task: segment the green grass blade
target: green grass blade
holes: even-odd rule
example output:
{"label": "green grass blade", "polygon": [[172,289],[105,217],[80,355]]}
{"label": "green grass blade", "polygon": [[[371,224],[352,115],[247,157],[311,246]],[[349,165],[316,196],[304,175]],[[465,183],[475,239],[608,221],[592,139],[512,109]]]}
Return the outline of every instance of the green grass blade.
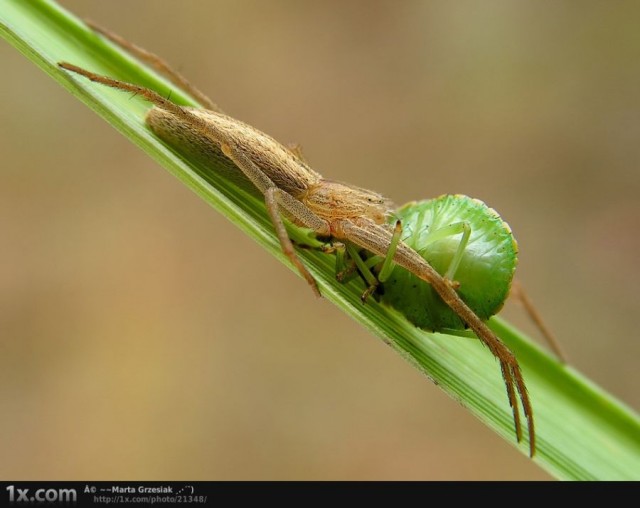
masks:
{"label": "green grass blade", "polygon": [[[164,167],[278,258],[285,262],[262,203],[217,176],[175,154],[150,133],[144,125],[144,116],[149,106],[143,101],[65,73],[56,66],[57,61],[67,61],[96,72],[150,87],[166,95],[171,90],[172,101],[190,105],[189,99],[147,69],[92,33],[76,18],[53,3],[45,0],[2,0],[0,7],[0,34],[47,73],[160,163]],[[519,332],[495,317],[490,324],[516,354],[521,363],[534,408],[538,437],[538,451],[534,461],[560,479],[640,479],[640,420],[631,410],[573,370],[560,364]],[[478,341],[425,333],[412,326],[399,314],[373,302],[363,307],[359,299],[361,288],[357,283],[344,286],[335,282],[333,257],[306,250],[300,254],[318,280],[325,297],[369,329],[507,440],[515,444],[512,418],[497,362]],[[519,448],[527,454],[527,443],[520,443]],[[294,236],[303,237],[305,232],[291,231]]]}

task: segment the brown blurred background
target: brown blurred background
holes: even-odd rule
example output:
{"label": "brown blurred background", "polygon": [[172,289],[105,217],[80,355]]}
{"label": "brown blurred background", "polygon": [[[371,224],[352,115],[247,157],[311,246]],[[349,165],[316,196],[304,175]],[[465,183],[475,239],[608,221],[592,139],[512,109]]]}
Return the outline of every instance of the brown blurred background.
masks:
{"label": "brown blurred background", "polygon": [[[330,303],[314,299],[310,288],[8,45],[1,41],[0,124],[0,337],[0,477],[72,479],[544,479],[548,476]],[[637,333],[640,236],[640,47],[638,2],[378,2],[218,1],[214,2],[65,0],[61,4],[164,56],[232,114],[286,142],[299,141],[312,164],[326,176],[382,191],[398,202],[460,192],[485,200],[509,221],[521,245],[519,276],[579,370],[636,409],[640,406]],[[512,304],[503,315],[531,332],[519,308]]]}

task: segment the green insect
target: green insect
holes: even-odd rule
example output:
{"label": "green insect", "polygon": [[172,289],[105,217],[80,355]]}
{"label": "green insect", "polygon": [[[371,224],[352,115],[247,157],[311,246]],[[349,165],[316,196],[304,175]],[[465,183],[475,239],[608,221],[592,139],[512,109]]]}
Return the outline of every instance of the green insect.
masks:
{"label": "green insect", "polygon": [[[397,210],[395,216],[397,238],[417,252],[439,273],[455,283],[458,294],[480,319],[484,321],[499,313],[511,292],[516,295],[557,356],[564,360],[564,355],[558,343],[546,326],[519,284],[513,283],[517,264],[518,246],[511,229],[498,213],[481,201],[464,195],[444,195],[433,199],[407,203]],[[408,271],[398,267],[381,256],[375,256],[346,244],[344,251],[338,250],[336,268],[339,280],[346,282],[360,275],[368,286],[362,296],[364,302],[371,294],[378,300],[400,312],[414,325],[428,331],[456,333],[467,328],[466,324],[439,296],[432,287]]]}
{"label": "green insect", "polygon": [[[501,309],[508,295],[517,263],[517,244],[509,227],[496,212],[480,201],[461,195],[445,195],[434,199],[409,203],[399,208],[395,217],[402,226],[401,240],[417,252],[442,275],[457,283],[457,290],[463,300],[482,320],[486,320]],[[430,285],[422,281],[406,270],[399,269],[393,264],[385,266],[384,260],[379,256],[357,256],[350,247],[348,254],[369,286],[362,298],[375,291],[380,300],[400,311],[415,325],[429,331],[457,330],[465,328],[464,322],[440,298]],[[345,280],[344,269],[344,261],[338,259],[339,277]]]}
{"label": "green insect", "polygon": [[[423,256],[427,262],[448,279],[459,283],[457,290],[463,300],[482,320],[486,320],[501,309],[509,293],[517,262],[517,244],[507,223],[503,221],[497,213],[480,201],[461,195],[448,195],[434,199],[406,205],[398,210],[398,215],[404,227],[403,241]],[[421,328],[430,330],[463,329],[467,326],[449,307],[445,305],[429,284],[424,283],[407,271],[394,268],[384,283],[384,292],[381,297],[382,301],[402,311],[410,321]]]}

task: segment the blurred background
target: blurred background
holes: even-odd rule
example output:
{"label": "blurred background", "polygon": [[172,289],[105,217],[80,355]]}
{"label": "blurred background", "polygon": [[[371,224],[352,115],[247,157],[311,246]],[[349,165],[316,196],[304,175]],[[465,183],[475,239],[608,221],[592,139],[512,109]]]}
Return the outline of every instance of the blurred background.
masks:
{"label": "blurred background", "polygon": [[[2,40],[0,54],[5,78],[0,81],[0,335],[0,478],[63,479],[547,479],[546,473],[497,436],[356,323],[326,301],[317,300],[305,284]],[[286,142],[300,142],[313,166],[326,176],[383,192],[397,202],[459,192],[484,200],[509,222],[521,246],[519,277],[580,371],[637,410],[640,405],[637,333],[640,236],[640,39],[637,26],[640,3],[498,1],[300,2],[292,0],[203,2],[65,0],[60,3],[168,59],[231,114]],[[518,306],[511,303],[502,315],[535,335]]]}

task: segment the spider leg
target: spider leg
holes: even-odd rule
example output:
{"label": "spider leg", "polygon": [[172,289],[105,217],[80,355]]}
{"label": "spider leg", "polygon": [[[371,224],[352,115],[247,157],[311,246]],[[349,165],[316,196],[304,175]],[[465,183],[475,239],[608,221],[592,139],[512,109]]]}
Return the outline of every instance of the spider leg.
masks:
{"label": "spider leg", "polygon": [[[530,456],[535,454],[535,429],[532,408],[518,361],[510,350],[466,304],[454,289],[455,284],[443,277],[416,252],[401,242],[397,246],[394,258],[394,262],[431,285],[443,300],[474,332],[482,342],[499,361],[509,400],[512,409],[517,441],[521,440],[522,432],[518,404],[518,396],[522,404],[528,427]],[[391,231],[370,221],[364,222],[341,221],[336,229],[347,240],[378,255],[385,256],[391,244],[392,236]]]}
{"label": "spider leg", "polygon": [[518,280],[514,280],[511,289],[511,293],[521,303],[529,317],[536,326],[552,350],[560,360],[563,363],[567,363],[567,358],[559,342],[555,336],[550,330],[543,320],[540,314],[525,291],[522,285]]}
{"label": "spider leg", "polygon": [[220,143],[222,152],[233,161],[264,195],[267,210],[273,223],[279,240],[284,253],[308,282],[317,296],[321,296],[315,279],[298,257],[286,230],[281,214],[281,210],[298,224],[312,229],[321,235],[330,236],[329,224],[323,219],[314,214],[308,207],[283,190],[277,187],[270,179],[232,140],[227,138],[225,133],[220,132],[217,139]]}
{"label": "spider leg", "polygon": [[84,22],[94,31],[131,54],[139,60],[151,66],[159,73],[165,77],[173,84],[185,92],[205,108],[219,113],[223,113],[221,109],[206,95],[193,85],[183,76],[175,70],[163,59],[157,55],[128,41],[122,37],[112,32],[97,25],[88,19]]}

